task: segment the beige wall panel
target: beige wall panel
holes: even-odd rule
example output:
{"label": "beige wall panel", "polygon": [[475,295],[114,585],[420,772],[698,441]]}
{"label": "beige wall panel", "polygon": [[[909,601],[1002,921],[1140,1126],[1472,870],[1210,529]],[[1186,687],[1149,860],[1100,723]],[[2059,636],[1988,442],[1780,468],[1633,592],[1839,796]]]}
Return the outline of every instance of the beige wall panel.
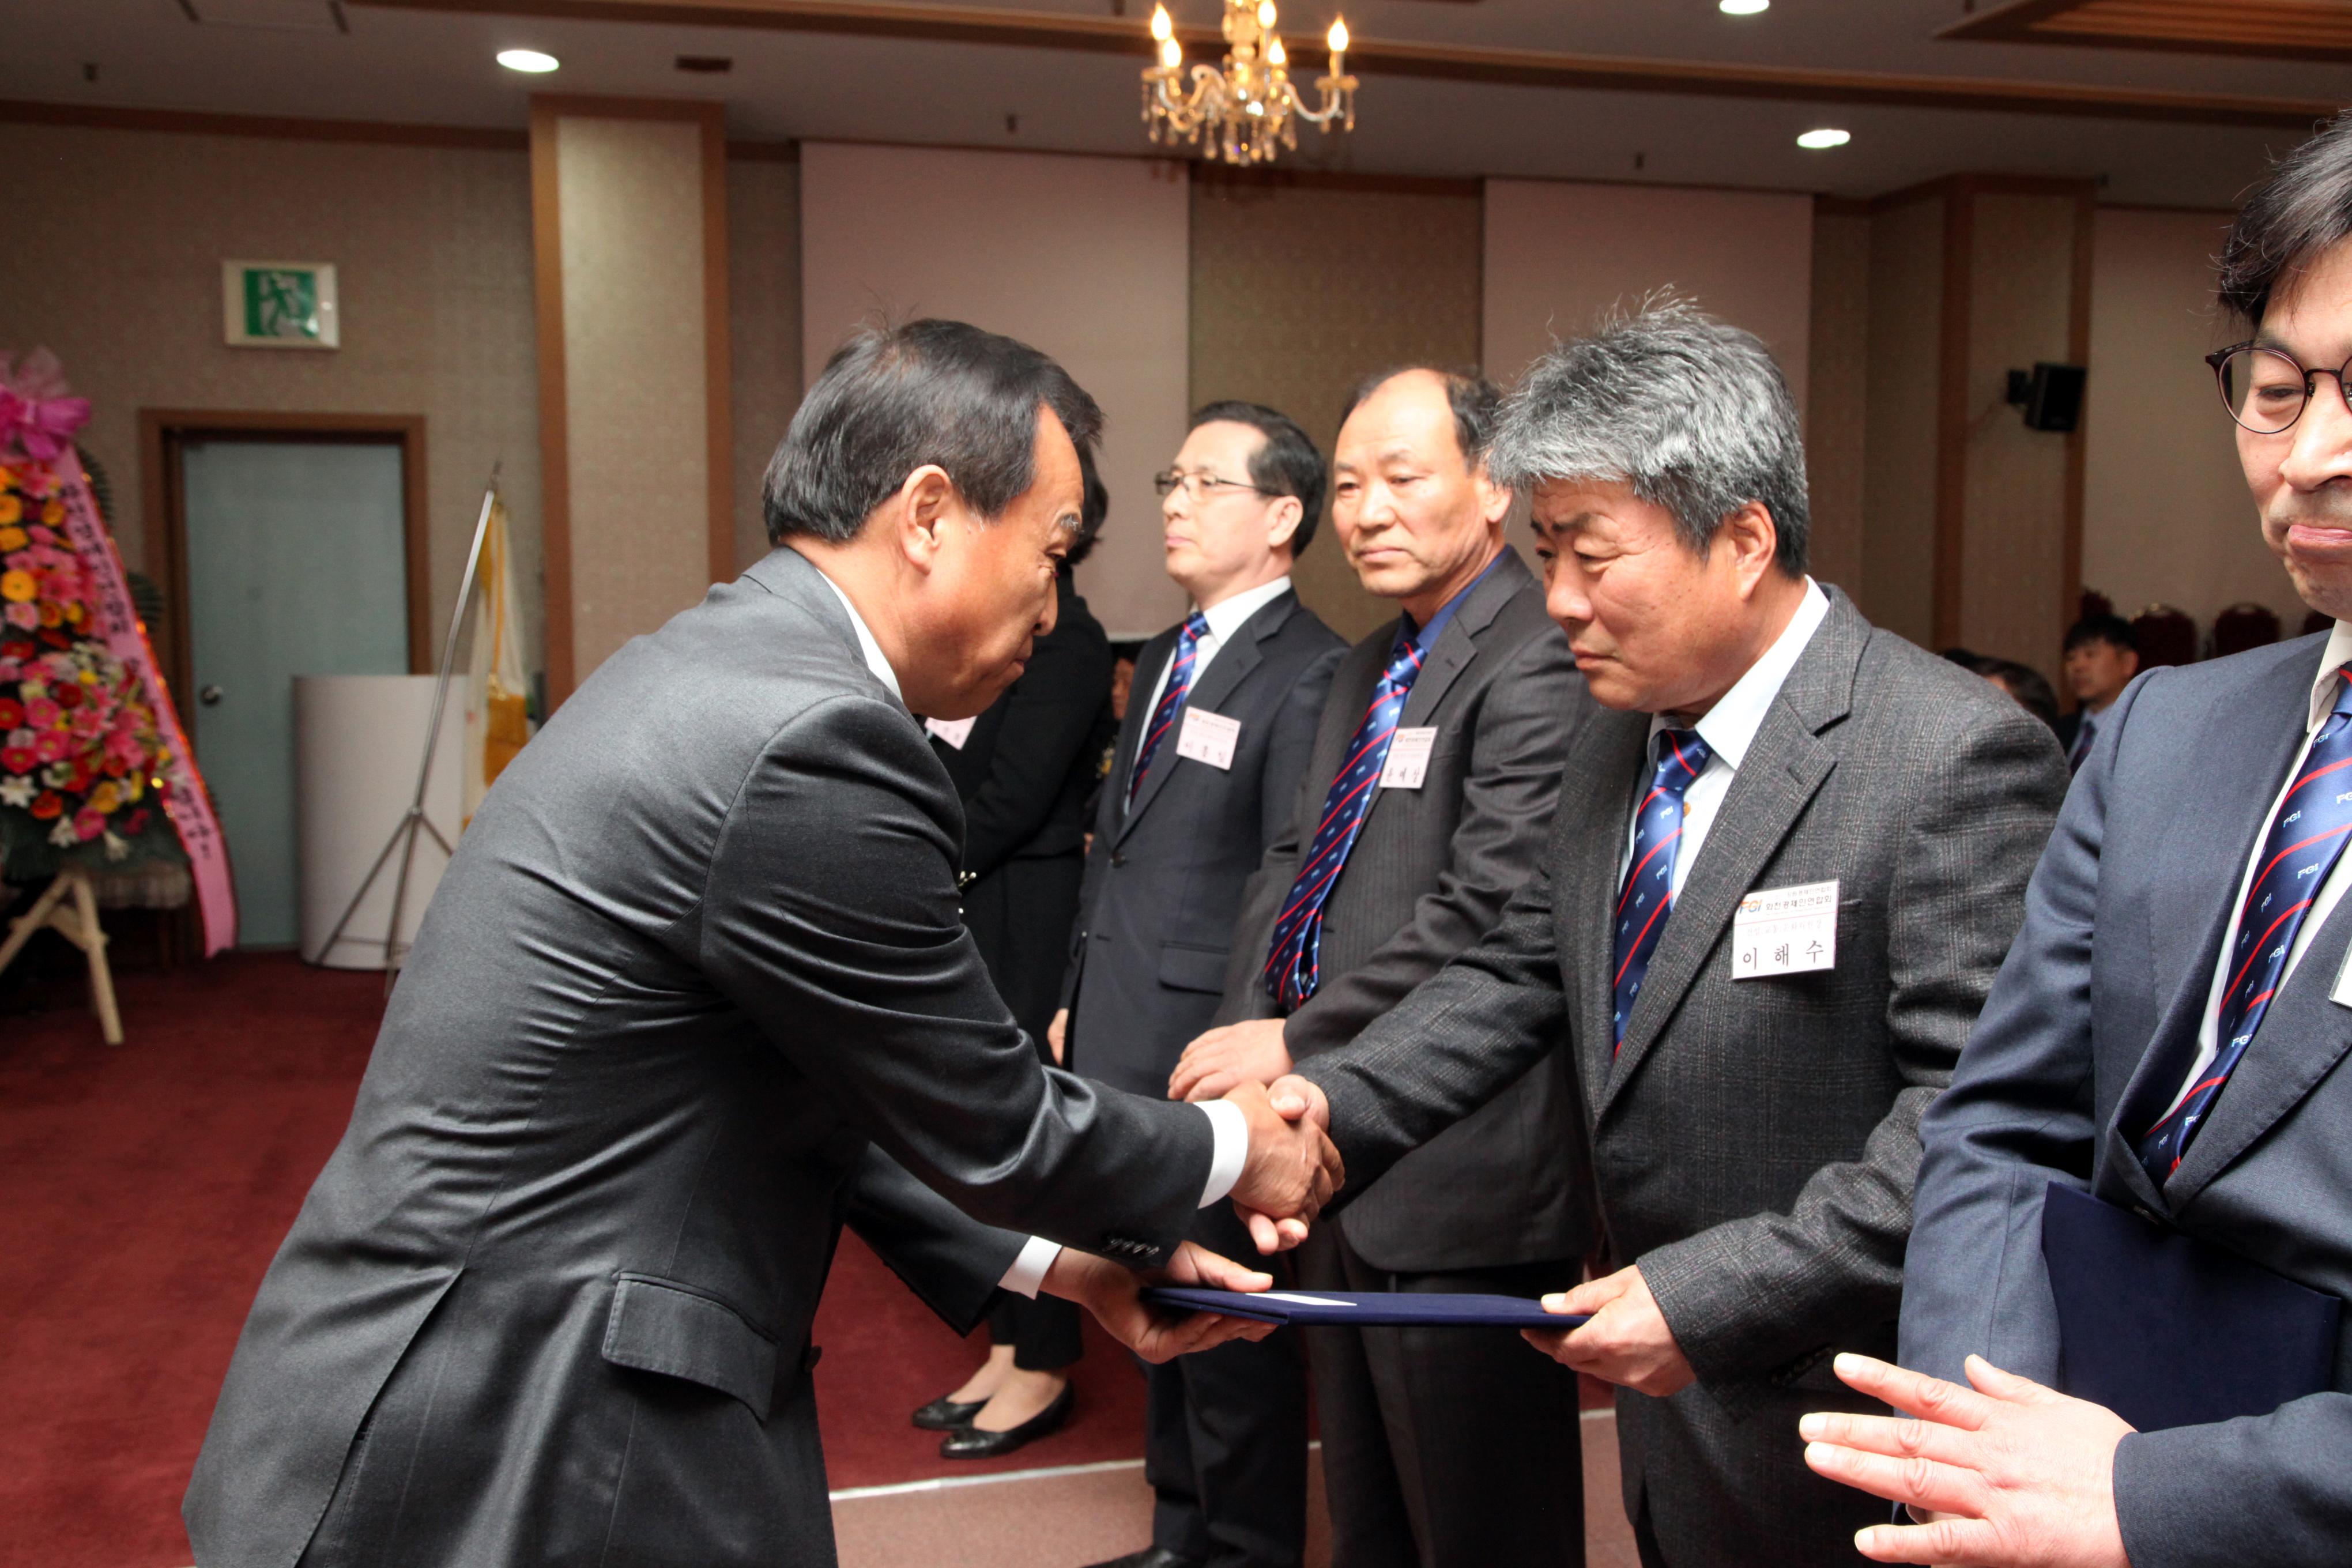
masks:
{"label": "beige wall panel", "polygon": [[1862,585],[1857,601],[1874,622],[1926,647],[1933,639],[1937,374],[1942,289],[1943,204],[1937,198],[1897,205],[1871,217],[1866,400],[1868,414],[1864,458]]}
{"label": "beige wall panel", "polygon": [[1862,605],[1864,526],[1864,452],[1868,402],[1870,221],[1866,215],[1816,213],[1813,227],[1811,300],[1805,422],[1811,522],[1811,570],[1817,579],[1839,585]]}
{"label": "beige wall panel", "polygon": [[[140,407],[423,415],[426,420],[434,627],[446,626],[484,481],[501,458],[524,609],[528,666],[541,668],[541,525],[529,165],[524,153],[17,125],[0,126],[0,159],[10,171],[11,243],[0,248],[0,348],[52,347],[94,414],[81,441],[106,466],[115,491],[119,539],[129,564],[142,568],[152,559],[142,532],[137,414]],[[229,347],[223,342],[220,262],[250,258],[329,261],[338,266],[342,347],[331,353]]]}
{"label": "beige wall panel", "polygon": [[2226,230],[2227,215],[2102,210],[2096,216],[2086,426],[2084,584],[2105,593],[2126,616],[2159,601],[2181,607],[2209,630],[2216,612],[2242,600],[2269,605],[2293,634],[2306,614],[2284,569],[2262,541],[2228,423],[2201,354],[2239,339],[2212,302],[2212,262]]}
{"label": "beige wall panel", "polygon": [[701,132],[696,123],[663,120],[562,117],[556,123],[561,220],[575,680],[583,681],[612,651],[702,598],[709,581]]}
{"label": "beige wall panel", "polygon": [[1489,369],[1507,383],[1557,338],[1570,338],[1587,330],[1600,312],[1669,285],[1710,312],[1759,335],[1778,355],[1801,411],[1806,405],[1811,289],[1812,198],[1803,195],[1490,179],[1486,187],[1483,353]]}
{"label": "beige wall panel", "polygon": [[[1479,349],[1481,200],[1474,192],[1357,189],[1235,184],[1207,179],[1193,184],[1192,234],[1192,406],[1222,398],[1243,398],[1279,408],[1297,420],[1328,458],[1347,397],[1363,375],[1403,363],[1475,365]],[[1303,600],[1337,631],[1352,639],[1395,617],[1395,605],[1361,590],[1330,525],[1327,508],[1317,536],[1298,560],[1294,577]]]}
{"label": "beige wall panel", "polygon": [[2006,371],[2042,361],[2067,363],[2077,202],[2068,195],[1982,193],[1975,197],[1970,251],[1969,331],[1959,642],[1978,652],[2017,659],[2055,679],[2067,616],[2063,587],[2068,442],[2063,435],[2027,429],[2020,410],[2006,403]]}
{"label": "beige wall panel", "polygon": [[957,318],[1031,343],[1057,358],[1100,403],[1108,418],[1099,469],[1112,499],[1107,531],[1077,580],[1094,613],[1114,637],[1150,634],[1181,616],[1183,596],[1165,576],[1151,479],[1180,444],[1186,407],[1187,184],[1183,163],[1153,160],[807,143],[801,166],[803,375],[812,380],[851,330],[876,316]]}
{"label": "beige wall panel", "polygon": [[768,552],[760,497],[765,468],[797,406],[802,388],[799,166],[789,162],[742,160],[730,163],[728,171],[731,336],[731,378],[734,428],[734,539],[737,563],[746,566]]}

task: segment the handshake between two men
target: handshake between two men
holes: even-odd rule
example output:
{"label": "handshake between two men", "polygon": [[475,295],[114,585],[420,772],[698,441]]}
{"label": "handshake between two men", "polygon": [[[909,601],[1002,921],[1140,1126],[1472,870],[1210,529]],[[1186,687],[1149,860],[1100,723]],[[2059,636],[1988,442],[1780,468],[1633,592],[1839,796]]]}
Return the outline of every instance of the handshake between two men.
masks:
{"label": "handshake between two men", "polygon": [[[1048,1268],[1039,1289],[1086,1307],[1112,1336],[1148,1362],[1160,1363],[1239,1339],[1259,1341],[1275,1331],[1275,1323],[1209,1313],[1185,1313],[1153,1308],[1141,1299],[1140,1290],[1151,1285],[1180,1285],[1245,1292],[1264,1291],[1273,1286],[1272,1275],[1186,1240],[1161,1268],[1139,1273],[1096,1255],[1064,1248]],[[1269,1089],[1255,1083],[1237,1084],[1223,1099],[1241,1111],[1247,1129],[1247,1153],[1229,1194],[1260,1251],[1270,1256],[1304,1242],[1310,1226],[1345,1181],[1344,1163],[1328,1134],[1328,1110],[1320,1095],[1295,1079]]]}

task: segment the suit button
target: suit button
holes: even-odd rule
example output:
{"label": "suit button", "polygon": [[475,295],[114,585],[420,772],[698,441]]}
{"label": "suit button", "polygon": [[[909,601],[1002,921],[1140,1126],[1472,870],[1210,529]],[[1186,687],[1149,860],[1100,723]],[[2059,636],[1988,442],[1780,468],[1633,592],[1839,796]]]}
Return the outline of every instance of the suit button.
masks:
{"label": "suit button", "polygon": [[1115,868],[1122,868],[1126,864],[1123,853],[1115,851],[1110,859],[1110,864]]}

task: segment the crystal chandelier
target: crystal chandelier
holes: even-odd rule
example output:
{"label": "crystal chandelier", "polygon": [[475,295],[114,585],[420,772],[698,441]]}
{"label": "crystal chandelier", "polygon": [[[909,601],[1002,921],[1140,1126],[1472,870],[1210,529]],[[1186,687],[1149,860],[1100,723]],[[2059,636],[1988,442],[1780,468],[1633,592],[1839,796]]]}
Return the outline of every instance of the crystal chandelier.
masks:
{"label": "crystal chandelier", "polygon": [[1336,119],[1343,131],[1354,129],[1353,95],[1358,80],[1343,71],[1349,36],[1343,20],[1335,20],[1328,32],[1329,70],[1315,82],[1320,96],[1318,108],[1308,109],[1290,81],[1286,47],[1275,30],[1277,9],[1273,0],[1223,0],[1223,32],[1228,49],[1221,69],[1202,63],[1190,68],[1191,90],[1183,90],[1183,53],[1164,5],[1156,5],[1150,24],[1160,63],[1142,71],[1143,115],[1154,142],[1171,144],[1181,141],[1205,146],[1209,155],[1236,165],[1272,162],[1279,146],[1296,150],[1296,120],[1306,120],[1327,131]]}

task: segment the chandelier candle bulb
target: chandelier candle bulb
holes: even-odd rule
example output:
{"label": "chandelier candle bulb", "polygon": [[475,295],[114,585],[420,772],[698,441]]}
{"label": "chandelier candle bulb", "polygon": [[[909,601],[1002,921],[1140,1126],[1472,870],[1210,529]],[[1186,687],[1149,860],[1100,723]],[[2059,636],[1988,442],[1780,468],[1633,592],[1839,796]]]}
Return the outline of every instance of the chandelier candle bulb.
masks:
{"label": "chandelier candle bulb", "polygon": [[1356,79],[1345,73],[1344,53],[1349,40],[1344,22],[1335,18],[1328,35],[1331,54],[1328,73],[1316,79],[1317,100],[1311,107],[1289,78],[1286,47],[1275,29],[1278,15],[1275,0],[1223,0],[1223,33],[1227,47],[1222,62],[1183,68],[1181,48],[1164,5],[1156,5],[1150,24],[1159,63],[1142,71],[1143,119],[1155,143],[1188,142],[1212,158],[1243,165],[1274,162],[1281,150],[1297,148],[1297,122],[1303,121],[1323,130],[1353,130]]}

